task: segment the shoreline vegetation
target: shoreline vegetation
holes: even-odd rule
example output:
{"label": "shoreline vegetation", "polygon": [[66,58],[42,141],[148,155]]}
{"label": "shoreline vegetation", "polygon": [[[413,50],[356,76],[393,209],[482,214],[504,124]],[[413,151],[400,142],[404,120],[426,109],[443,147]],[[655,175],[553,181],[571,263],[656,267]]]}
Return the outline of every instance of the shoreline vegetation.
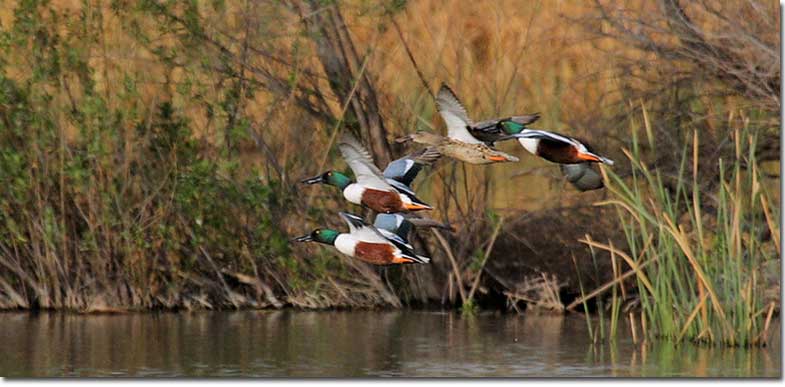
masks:
{"label": "shoreline vegetation", "polygon": [[[659,0],[619,10],[605,3],[542,4],[522,10],[510,0],[494,5],[495,15],[510,23],[478,24],[490,12],[475,4],[453,9],[434,2],[293,0],[275,3],[124,1],[13,1],[0,15],[0,310],[63,310],[88,313],[133,311],[268,308],[448,308],[471,314],[481,310],[585,312],[593,340],[613,340],[622,319],[635,326],[641,337],[737,346],[764,345],[772,319],[780,311],[779,72],[778,5],[746,0],[731,2]],[[354,133],[382,166],[407,150],[392,140],[417,130],[444,131],[430,95],[444,79],[455,85],[474,115],[488,117],[540,110],[539,127],[585,137],[618,163],[601,169],[606,189],[579,193],[561,179],[558,167],[530,156],[515,142],[499,146],[522,161],[488,169],[441,160],[414,182],[419,195],[438,209],[428,214],[456,230],[418,230],[411,242],[433,262],[417,267],[375,268],[325,249],[292,245],[289,240],[318,224],[343,229],[335,214],[348,206],[336,191],[296,184],[328,169],[346,170],[333,146],[341,131]],[[610,321],[609,332],[591,325],[590,312]]]}

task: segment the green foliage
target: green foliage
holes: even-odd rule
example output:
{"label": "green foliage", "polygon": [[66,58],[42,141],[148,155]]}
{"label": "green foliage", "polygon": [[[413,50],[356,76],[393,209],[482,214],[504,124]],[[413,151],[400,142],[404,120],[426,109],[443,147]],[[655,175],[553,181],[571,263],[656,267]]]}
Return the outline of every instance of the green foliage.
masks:
{"label": "green foliage", "polygon": [[[192,121],[178,108],[174,98],[161,98],[151,105],[140,100],[140,74],[124,73],[117,88],[104,92],[97,87],[98,70],[88,62],[93,44],[99,41],[98,15],[88,13],[72,14],[55,9],[48,2],[24,1],[18,4],[11,27],[0,29],[0,49],[26,71],[9,71],[7,61],[0,62],[0,263],[0,307],[90,309],[97,298],[112,306],[129,308],[228,307],[267,305],[275,295],[287,294],[296,300],[303,290],[319,289],[326,275],[349,277],[339,261],[327,255],[304,259],[293,256],[281,215],[294,204],[280,181],[253,168],[242,168],[233,153],[238,143],[246,140],[250,123],[238,107],[244,95],[252,92],[253,84],[228,83],[210,104],[226,135],[211,143],[197,138]],[[184,17],[189,30],[200,32],[196,3],[186,3]],[[189,98],[198,90],[184,85],[177,90]],[[146,2],[137,6],[163,13],[156,3]],[[127,10],[128,5],[117,2],[112,6]],[[216,143],[224,148],[219,152],[211,151]]]}
{"label": "green foliage", "polygon": [[[629,260],[636,266],[649,265],[635,273],[644,317],[648,323],[647,336],[737,346],[761,345],[766,343],[768,323],[774,304],[763,301],[764,287],[762,280],[768,262],[777,257],[779,229],[771,215],[779,212],[770,207],[756,159],[757,145],[755,132],[746,128],[730,132],[730,141],[736,145],[733,157],[718,159],[719,174],[716,181],[704,181],[699,165],[699,135],[695,132],[691,146],[683,149],[678,175],[672,178],[664,177],[659,170],[652,170],[644,163],[636,132],[632,131],[633,149],[628,155],[631,163],[631,179],[625,179],[607,170],[611,183],[607,186],[614,198],[606,203],[615,205],[629,245]],[[614,292],[611,317],[611,328],[614,332],[618,319],[618,301]],[[618,257],[625,253],[609,248]]]}

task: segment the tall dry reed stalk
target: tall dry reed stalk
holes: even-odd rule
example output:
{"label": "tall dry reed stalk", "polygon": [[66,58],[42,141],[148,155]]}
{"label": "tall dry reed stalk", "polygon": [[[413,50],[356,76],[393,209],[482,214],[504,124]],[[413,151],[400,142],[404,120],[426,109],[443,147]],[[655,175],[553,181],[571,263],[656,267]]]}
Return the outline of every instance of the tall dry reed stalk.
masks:
{"label": "tall dry reed stalk", "polygon": [[[631,165],[631,176],[625,180],[611,170],[604,170],[612,198],[596,205],[616,207],[629,247],[629,254],[609,244],[597,242],[588,237],[582,240],[587,246],[609,252],[614,268],[614,281],[581,299],[581,303],[610,288],[612,292],[610,322],[612,339],[618,332],[620,293],[624,292],[625,278],[634,276],[645,324],[644,336],[734,346],[765,345],[768,337],[769,319],[775,303],[763,299],[767,263],[777,259],[779,246],[779,226],[767,215],[778,210],[770,207],[769,194],[761,182],[761,172],[756,160],[757,140],[754,131],[745,126],[729,133],[735,149],[731,157],[717,159],[718,180],[707,189],[699,167],[699,132],[692,132],[692,146],[682,150],[681,166],[673,190],[667,188],[661,173],[645,164],[639,145],[638,129],[633,126],[631,133],[633,149],[625,152]],[[631,270],[622,276],[614,261],[618,255]],[[644,131],[650,132],[650,121],[644,116]]]}

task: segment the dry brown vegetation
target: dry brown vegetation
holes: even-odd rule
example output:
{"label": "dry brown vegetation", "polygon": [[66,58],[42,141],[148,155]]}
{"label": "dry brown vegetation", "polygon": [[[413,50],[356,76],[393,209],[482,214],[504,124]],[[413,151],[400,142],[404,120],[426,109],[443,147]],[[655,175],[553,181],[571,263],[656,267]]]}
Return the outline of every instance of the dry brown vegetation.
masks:
{"label": "dry brown vegetation", "polygon": [[[621,147],[630,147],[629,128],[647,106],[658,148],[673,150],[646,161],[674,177],[685,133],[700,130],[705,171],[715,171],[717,159],[734,151],[728,142],[730,126],[742,121],[761,135],[761,161],[778,160],[779,62],[778,6],[774,1],[697,2],[681,8],[678,1],[637,2],[521,1],[370,1],[196,2],[59,0],[37,4],[13,1],[0,11],[3,93],[0,110],[5,166],[13,164],[19,172],[4,174],[0,221],[0,307],[98,309],[108,306],[135,307],[398,306],[408,303],[459,303],[474,286],[479,301],[492,304],[527,279],[555,272],[572,298],[578,294],[571,258],[590,266],[590,251],[576,241],[587,233],[602,241],[621,237],[612,211],[586,206],[608,196],[604,191],[579,193],[563,182],[556,166],[530,156],[515,142],[499,146],[523,161],[483,168],[442,161],[415,182],[420,197],[437,208],[430,216],[450,223],[459,231],[445,236],[450,252],[429,232],[418,232],[414,244],[435,259],[430,267],[377,269],[341,257],[321,247],[290,247],[285,240],[321,224],[342,227],[334,212],[352,208],[330,187],[298,187],[296,181],[331,168],[347,169],[332,146],[339,131],[348,130],[362,138],[380,164],[407,151],[391,139],[418,129],[444,130],[429,93],[443,80],[456,89],[474,118],[539,111],[543,117],[535,126],[585,138],[610,158],[623,159]],[[599,286],[613,276],[606,266],[584,286]],[[489,237],[500,215],[505,221],[492,250]],[[15,122],[25,116],[36,116],[32,124]],[[619,164],[617,172],[624,177],[629,168]]]}

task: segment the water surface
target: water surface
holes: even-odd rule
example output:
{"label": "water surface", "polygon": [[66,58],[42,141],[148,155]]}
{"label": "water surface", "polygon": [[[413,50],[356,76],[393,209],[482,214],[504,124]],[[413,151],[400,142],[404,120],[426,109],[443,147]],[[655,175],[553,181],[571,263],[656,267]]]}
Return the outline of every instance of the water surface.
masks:
{"label": "water surface", "polygon": [[682,376],[779,377],[781,373],[781,340],[778,332],[774,333],[772,346],[762,349],[721,349],[665,343],[633,344],[629,337],[623,337],[614,345],[607,344],[592,345],[587,338],[585,321],[581,315],[552,316],[487,314],[465,319],[452,312],[395,311],[309,312],[288,311],[267,311],[174,313],[103,315],[0,313],[0,376],[11,377],[37,376],[286,376],[319,377],[380,376],[459,376],[556,377],[611,376],[636,377]]}

